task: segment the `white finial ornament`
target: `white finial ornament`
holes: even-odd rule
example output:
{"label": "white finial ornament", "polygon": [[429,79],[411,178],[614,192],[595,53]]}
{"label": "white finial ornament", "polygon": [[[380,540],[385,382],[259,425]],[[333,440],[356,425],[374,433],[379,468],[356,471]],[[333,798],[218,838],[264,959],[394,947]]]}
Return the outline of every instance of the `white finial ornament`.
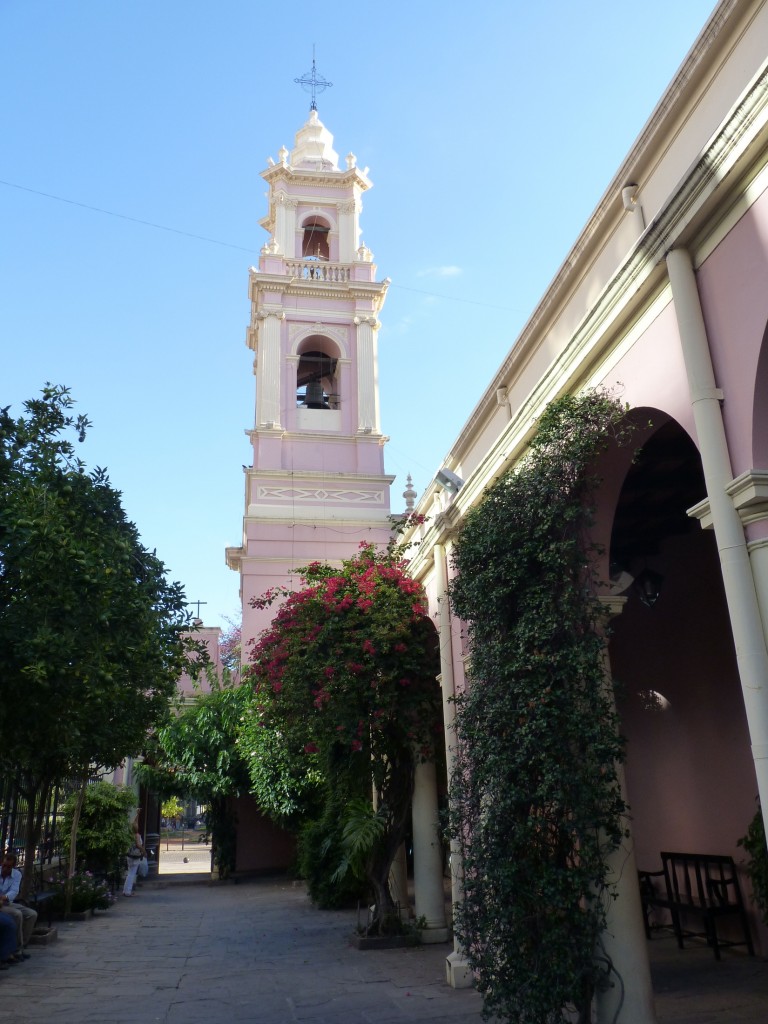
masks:
{"label": "white finial ornament", "polygon": [[413,486],[411,474],[409,473],[407,476],[406,488],[402,495],[405,500],[407,513],[414,510],[417,493]]}

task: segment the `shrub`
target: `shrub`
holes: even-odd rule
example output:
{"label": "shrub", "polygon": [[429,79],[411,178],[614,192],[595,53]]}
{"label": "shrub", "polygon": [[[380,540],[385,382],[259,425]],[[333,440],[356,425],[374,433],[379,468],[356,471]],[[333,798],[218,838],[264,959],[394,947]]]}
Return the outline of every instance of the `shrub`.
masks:
{"label": "shrub", "polygon": [[[111,906],[115,899],[106,881],[97,879],[90,871],[75,874],[72,880],[72,895],[70,912],[80,913],[96,909],[107,909]],[[66,877],[52,876],[47,879],[47,883],[55,894],[51,902],[51,908],[54,913],[61,914],[65,913],[66,897]]]}
{"label": "shrub", "polygon": [[764,923],[768,926],[768,849],[766,845],[766,833],[762,810],[758,801],[758,808],[750,824],[745,836],[738,840],[738,845],[744,848],[749,857],[746,868],[752,887],[754,900],[762,915]]}
{"label": "shrub", "polygon": [[[131,844],[129,813],[136,805],[136,797],[132,790],[100,781],[87,786],[77,832],[77,852],[78,866],[97,872],[110,872],[122,866],[122,860]],[[64,805],[64,825],[63,832],[65,853],[69,854],[72,818],[78,795],[74,793]]]}

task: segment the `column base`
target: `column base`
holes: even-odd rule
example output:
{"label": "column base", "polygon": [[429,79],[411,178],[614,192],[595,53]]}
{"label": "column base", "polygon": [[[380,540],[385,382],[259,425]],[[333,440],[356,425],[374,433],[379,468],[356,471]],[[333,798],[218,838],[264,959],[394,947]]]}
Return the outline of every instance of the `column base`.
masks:
{"label": "column base", "polygon": [[451,937],[451,932],[449,928],[445,926],[429,926],[419,931],[421,944],[438,944],[448,942]]}
{"label": "column base", "polygon": [[468,962],[461,953],[455,951],[446,957],[446,978],[447,982],[452,988],[457,989],[468,988],[473,986],[474,980],[472,972]]}

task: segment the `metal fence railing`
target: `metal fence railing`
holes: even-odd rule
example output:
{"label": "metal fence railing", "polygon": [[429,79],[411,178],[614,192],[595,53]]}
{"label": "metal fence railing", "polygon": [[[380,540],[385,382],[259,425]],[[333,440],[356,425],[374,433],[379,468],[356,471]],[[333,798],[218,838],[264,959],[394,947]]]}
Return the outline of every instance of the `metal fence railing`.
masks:
{"label": "metal fence railing", "polygon": [[63,816],[63,806],[68,797],[77,787],[77,782],[64,780],[51,787],[41,804],[39,796],[22,772],[14,775],[0,775],[0,849],[16,853],[20,869],[29,868],[25,863],[27,858],[28,838],[36,820],[40,822],[40,833],[33,850],[32,872],[42,872],[46,866],[59,863],[62,853],[61,823]]}

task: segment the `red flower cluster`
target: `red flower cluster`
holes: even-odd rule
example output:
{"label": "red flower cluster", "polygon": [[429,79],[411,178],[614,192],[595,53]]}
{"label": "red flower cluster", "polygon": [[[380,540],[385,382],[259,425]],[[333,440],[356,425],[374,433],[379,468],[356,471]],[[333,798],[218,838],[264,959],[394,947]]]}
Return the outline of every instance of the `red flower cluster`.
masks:
{"label": "red flower cluster", "polygon": [[402,756],[402,749],[419,749],[434,743],[434,718],[440,718],[439,703],[435,705],[436,645],[431,639],[435,629],[426,617],[426,601],[421,586],[407,575],[407,562],[391,552],[381,553],[364,543],[359,554],[336,570],[316,562],[299,571],[306,585],[299,591],[281,593],[283,599],[271,624],[252,648],[250,677],[264,707],[263,718],[267,727],[279,731],[282,744],[308,753],[345,740],[352,752],[368,751],[374,763]]}

